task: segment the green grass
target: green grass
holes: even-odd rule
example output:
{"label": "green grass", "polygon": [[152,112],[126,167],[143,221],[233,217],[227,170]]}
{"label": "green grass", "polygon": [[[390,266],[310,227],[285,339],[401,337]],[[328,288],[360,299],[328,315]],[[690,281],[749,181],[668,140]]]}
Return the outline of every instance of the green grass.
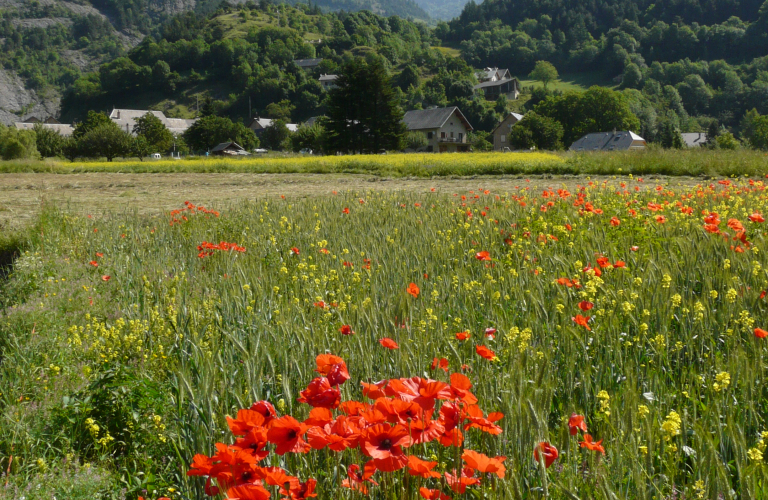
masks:
{"label": "green grass", "polygon": [[[590,87],[596,85],[616,89],[619,85],[598,72],[588,72],[586,73],[574,73],[562,74],[558,80],[549,83],[548,88],[551,90],[558,90],[563,92],[570,91],[585,91]],[[519,80],[522,87],[543,87],[542,83],[538,81],[521,79],[526,77],[520,75]]]}
{"label": "green grass", "polygon": [[53,160],[39,161],[14,161],[0,162],[0,173],[24,173],[43,172],[60,174],[94,172],[149,173],[204,173],[227,172],[252,173],[360,173],[386,177],[426,177],[488,175],[616,175],[721,176],[763,176],[768,174],[768,155],[764,152],[744,149],[735,151],[702,149],[672,150],[650,147],[643,151],[584,153],[560,152],[544,154],[477,153],[467,154],[410,154],[338,156],[314,157],[277,153],[264,157],[230,159],[190,157],[184,160],[140,161],[133,159],[117,160],[113,162],[97,161],[77,161],[73,163]]}
{"label": "green grass", "polygon": [[[749,213],[768,213],[762,182],[728,181],[686,190],[671,183],[624,178],[557,193],[561,178],[546,184],[522,182],[513,192],[495,192],[491,180],[471,191],[403,193],[354,192],[214,207],[221,215],[185,212],[140,218],[129,206],[90,219],[47,208],[0,289],[0,458],[14,485],[38,483],[46,467],[53,471],[66,458],[102,470],[114,493],[125,489],[128,497],[202,498],[203,482],[184,474],[195,453],[213,454],[215,442],[233,443],[225,418],[263,398],[275,403],[280,414],[306,418],[310,409],[296,398],[315,375],[315,356],[326,351],[345,358],[352,379],[341,388],[343,399],[364,400],[358,382],[415,376],[447,381],[448,374],[430,369],[433,357],[446,357],[450,371],[467,373],[484,412],[504,412],[499,437],[467,429],[465,446],[491,456],[506,455],[506,479],[486,478],[466,498],[585,498],[764,498],[768,471],[759,453],[768,445],[768,339],[756,339],[753,328],[767,328],[768,303],[759,294],[768,287],[765,223],[748,221]],[[353,499],[361,496],[339,486],[348,465],[369,460],[356,451],[324,451],[268,457],[263,463],[318,482],[318,499]],[[448,491],[443,482],[377,472],[371,498],[415,500],[422,483]],[[584,415],[590,434],[605,446],[606,456],[579,447],[579,437],[570,437],[567,422],[572,412]],[[431,442],[405,450],[428,460],[434,454],[440,473],[457,465],[455,453]],[[542,440],[556,445],[561,455],[548,471],[535,465],[531,450]],[[197,256],[202,241],[238,243],[247,251]],[[729,238],[705,232],[701,214],[716,211]],[[83,477],[81,487],[98,499],[104,483]],[[475,354],[475,345],[493,349],[498,360],[489,361]],[[390,352],[377,342],[388,336],[401,346]],[[737,218],[745,227],[744,239],[733,240],[736,224]],[[417,298],[405,293],[411,281],[422,289]],[[572,321],[577,314],[591,317],[587,328]],[[470,340],[457,341],[455,332],[470,331]],[[495,340],[483,334],[488,326],[498,329]],[[355,335],[340,335],[343,324],[351,325]],[[481,251],[489,252],[490,262],[475,257]]]}

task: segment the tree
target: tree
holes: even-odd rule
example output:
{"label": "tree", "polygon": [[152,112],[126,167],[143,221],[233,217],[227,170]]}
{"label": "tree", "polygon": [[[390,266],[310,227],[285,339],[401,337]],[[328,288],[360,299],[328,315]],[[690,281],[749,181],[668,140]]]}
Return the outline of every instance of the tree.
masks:
{"label": "tree", "polygon": [[622,83],[625,88],[632,88],[637,89],[641,87],[643,76],[641,71],[638,65],[634,63],[629,63],[625,68],[623,76]]}
{"label": "tree", "polygon": [[270,103],[265,109],[267,116],[273,119],[279,119],[288,122],[290,121],[292,112],[296,107],[292,105],[291,101],[286,99],[281,101],[277,103]]}
{"label": "tree", "polygon": [[38,151],[43,158],[54,157],[60,156],[62,153],[62,148],[64,141],[64,137],[56,130],[44,127],[41,123],[35,125],[34,130],[36,137],[36,146]]}
{"label": "tree", "polygon": [[417,66],[413,64],[408,64],[403,70],[397,77],[397,85],[402,91],[407,91],[411,85],[416,88],[419,86],[419,81],[420,75],[419,70]]}
{"label": "tree", "polygon": [[87,132],[80,140],[81,155],[92,158],[106,157],[110,163],[115,157],[123,157],[130,154],[132,141],[131,136],[113,124],[111,125],[101,125]]}
{"label": "tree", "polygon": [[346,64],[336,83],[336,88],[331,90],[328,102],[327,143],[331,151],[338,151],[368,153],[376,153],[383,149],[400,150],[406,127],[402,121],[403,113],[384,66],[378,59],[369,63],[359,57]]}
{"label": "tree", "polygon": [[554,65],[546,61],[537,61],[534,68],[528,76],[533,80],[537,80],[542,82],[545,89],[548,87],[548,83],[555,80],[559,77],[558,73]]}
{"label": "tree", "polygon": [[144,138],[149,148],[155,150],[152,152],[165,152],[169,151],[173,142],[173,135],[167,127],[163,124],[161,120],[152,113],[148,112],[143,116],[136,119],[133,129],[133,135]]}
{"label": "tree", "polygon": [[540,115],[535,112],[529,112],[524,115],[523,119],[514,125],[510,131],[509,136],[509,142],[517,149],[529,149],[552,150],[562,149],[563,126],[555,120],[546,116]]}
{"label": "tree", "polygon": [[415,151],[426,147],[428,143],[426,136],[423,132],[413,131],[406,133],[404,140],[405,145],[405,149],[409,149]]}
{"label": "tree", "polygon": [[659,122],[657,130],[657,141],[665,148],[682,149],[685,147],[685,143],[681,135],[678,118],[672,111],[668,111],[666,116]]}
{"label": "tree", "polygon": [[324,132],[324,128],[320,123],[316,123],[310,126],[301,126],[290,138],[293,151],[298,152],[304,149],[309,149],[315,152],[319,152],[323,150]]}
{"label": "tree", "polygon": [[62,144],[62,155],[67,159],[73,162],[81,155],[80,144],[75,138],[70,136],[65,139]]}
{"label": "tree", "polygon": [[262,141],[267,148],[281,151],[290,148],[290,141],[291,133],[287,127],[286,122],[279,119],[272,122],[272,124],[265,129],[261,136]]}
{"label": "tree", "polygon": [[734,150],[738,149],[740,144],[738,140],[729,132],[725,132],[720,134],[716,139],[717,148],[722,149],[730,150]]}
{"label": "tree", "polygon": [[481,130],[477,130],[470,133],[469,136],[469,140],[472,146],[473,150],[478,151],[492,151],[493,149],[492,138],[490,133]]}
{"label": "tree", "polygon": [[188,146],[194,151],[206,151],[221,143],[231,141],[236,142],[244,148],[248,150],[258,147],[259,141],[254,132],[240,123],[234,123],[228,118],[209,115],[199,119],[188,129],[184,133],[182,137]]}
{"label": "tree", "polygon": [[746,114],[742,120],[741,125],[742,130],[741,135],[744,140],[748,142],[750,146],[756,149],[768,149],[768,116],[760,116],[754,108]]}
{"label": "tree", "polygon": [[84,121],[77,123],[74,128],[72,135],[76,140],[80,140],[86,133],[100,126],[112,126],[115,128],[119,128],[105,113],[89,110]]}
{"label": "tree", "polygon": [[2,125],[0,125],[0,155],[4,160],[8,160],[39,157],[35,142],[36,134],[32,131],[20,130]]}
{"label": "tree", "polygon": [[153,151],[153,149],[144,136],[139,135],[133,139],[131,147],[131,153],[142,161],[146,157]]}

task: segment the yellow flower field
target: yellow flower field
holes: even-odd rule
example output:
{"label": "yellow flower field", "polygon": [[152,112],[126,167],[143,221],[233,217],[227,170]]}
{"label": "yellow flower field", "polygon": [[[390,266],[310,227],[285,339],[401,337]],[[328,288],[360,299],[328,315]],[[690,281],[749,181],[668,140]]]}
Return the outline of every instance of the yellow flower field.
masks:
{"label": "yellow flower field", "polygon": [[712,499],[761,498],[768,496],[764,455],[768,441],[768,295],[765,217],[768,207],[764,181],[715,179],[691,188],[629,176],[609,181],[533,189],[525,178],[510,192],[496,192],[491,181],[464,192],[442,192],[425,182],[422,193],[352,191],[295,200],[289,191],[279,199],[232,206],[200,207],[192,199],[172,212],[147,218],[117,210],[104,216],[78,216],[47,207],[1,289],[0,466],[6,471],[10,498],[36,483],[40,495],[74,498],[292,498],[355,499],[552,498]]}

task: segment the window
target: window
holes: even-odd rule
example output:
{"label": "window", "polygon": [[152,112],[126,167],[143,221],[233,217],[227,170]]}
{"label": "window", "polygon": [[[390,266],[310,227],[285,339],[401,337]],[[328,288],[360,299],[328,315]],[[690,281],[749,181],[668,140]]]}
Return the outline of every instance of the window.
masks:
{"label": "window", "polygon": [[433,131],[432,133],[431,131],[427,133],[427,139],[430,139],[430,141],[433,137]]}
{"label": "window", "polygon": [[458,133],[458,138],[460,142],[463,141],[463,133]]}
{"label": "window", "polygon": [[454,133],[452,130],[450,133],[450,137],[452,138],[454,137]]}
{"label": "window", "polygon": [[446,137],[445,132],[441,132],[441,139],[444,139]]}
{"label": "window", "polygon": [[501,142],[504,143],[506,142],[506,136],[505,134],[501,134],[500,139]]}

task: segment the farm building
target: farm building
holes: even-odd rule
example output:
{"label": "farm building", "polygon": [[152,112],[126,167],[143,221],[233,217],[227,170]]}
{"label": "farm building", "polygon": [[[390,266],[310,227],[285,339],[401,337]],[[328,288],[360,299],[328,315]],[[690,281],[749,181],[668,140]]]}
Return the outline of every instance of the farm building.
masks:
{"label": "farm building", "polygon": [[646,142],[643,138],[631,131],[613,131],[588,134],[576,141],[570,146],[569,150],[574,151],[610,151],[633,150],[644,149],[646,146]]}
{"label": "farm building", "polygon": [[468,135],[473,129],[458,107],[450,107],[408,111],[403,118],[408,131],[416,131],[424,133],[427,139],[426,152],[464,152],[469,151],[469,144]]}

